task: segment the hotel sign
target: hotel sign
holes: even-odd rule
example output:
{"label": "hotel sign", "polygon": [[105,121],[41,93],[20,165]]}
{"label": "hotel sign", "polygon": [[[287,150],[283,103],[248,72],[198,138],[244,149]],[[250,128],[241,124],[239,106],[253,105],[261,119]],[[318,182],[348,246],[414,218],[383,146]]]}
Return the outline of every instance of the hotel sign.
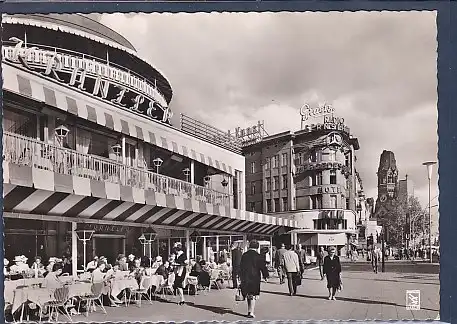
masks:
{"label": "hotel sign", "polygon": [[350,171],[348,167],[344,164],[339,162],[322,162],[320,163],[307,163],[296,167],[296,173],[302,173],[307,171],[320,170],[332,170],[336,169],[341,170],[345,173]]}
{"label": "hotel sign", "polygon": [[64,53],[62,49],[47,50],[36,47],[25,47],[24,41],[14,37],[9,40],[16,42],[16,46],[2,46],[3,58],[9,62],[22,65],[26,70],[38,72],[57,81],[104,100],[121,108],[130,110],[167,124],[171,124],[172,111],[156,88],[147,81],[109,64],[98,62],[91,58],[80,57]]}

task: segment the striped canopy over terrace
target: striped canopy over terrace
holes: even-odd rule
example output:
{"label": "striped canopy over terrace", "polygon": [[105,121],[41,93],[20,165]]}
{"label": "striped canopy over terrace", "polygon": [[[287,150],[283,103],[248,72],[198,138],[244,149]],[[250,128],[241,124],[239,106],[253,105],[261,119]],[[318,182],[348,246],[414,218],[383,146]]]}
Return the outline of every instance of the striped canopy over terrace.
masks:
{"label": "striped canopy over terrace", "polygon": [[62,217],[70,221],[83,222],[120,223],[131,224],[137,226],[141,224],[145,225],[168,226],[184,229],[194,228],[209,231],[217,231],[271,235],[281,227],[295,228],[295,221],[231,208],[227,206],[213,204],[155,191],[129,187],[114,183],[105,182],[68,175],[64,175],[44,170],[4,162],[4,207],[5,217],[12,217],[43,218]]}

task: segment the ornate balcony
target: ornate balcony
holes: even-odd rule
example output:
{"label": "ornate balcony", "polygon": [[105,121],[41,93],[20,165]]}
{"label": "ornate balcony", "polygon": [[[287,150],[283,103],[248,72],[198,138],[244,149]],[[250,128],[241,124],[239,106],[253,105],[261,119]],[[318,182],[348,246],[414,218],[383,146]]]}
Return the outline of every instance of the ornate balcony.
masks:
{"label": "ornate balcony", "polygon": [[3,137],[3,158],[5,162],[47,170],[62,174],[82,177],[99,181],[117,183],[123,185],[162,193],[200,201],[216,205],[231,206],[230,195],[200,186],[145,170],[127,166],[109,159],[82,153],[50,144],[12,133],[4,132]]}

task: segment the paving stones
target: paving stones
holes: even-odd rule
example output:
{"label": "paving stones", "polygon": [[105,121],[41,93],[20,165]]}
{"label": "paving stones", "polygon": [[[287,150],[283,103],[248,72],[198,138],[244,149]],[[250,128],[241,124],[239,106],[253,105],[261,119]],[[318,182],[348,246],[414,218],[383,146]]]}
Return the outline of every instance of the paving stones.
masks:
{"label": "paving stones", "polygon": [[[262,293],[256,305],[255,320],[321,320],[325,319],[356,320],[374,319],[383,320],[422,319],[435,319],[439,313],[439,268],[435,268],[434,274],[429,265],[422,273],[417,273],[423,270],[420,265],[408,264],[398,264],[394,267],[385,267],[388,272],[375,274],[371,269],[369,264],[358,265],[344,264],[343,269],[343,291],[338,294],[336,302],[327,300],[328,294],[326,287],[326,281],[321,281],[318,270],[307,270],[297,295],[291,298],[288,294],[287,284],[280,285],[277,278],[271,278],[269,283],[262,283]],[[143,302],[141,308],[135,306],[116,308],[108,308],[108,315],[97,313],[91,314],[89,318],[77,317],[73,321],[154,321],[214,321],[229,321],[246,320],[247,308],[245,302],[235,302],[235,289],[222,289],[200,294],[196,296],[185,296],[188,304],[184,306],[180,306],[174,303],[155,301],[151,304]],[[406,290],[421,290],[421,310],[406,310]]]}

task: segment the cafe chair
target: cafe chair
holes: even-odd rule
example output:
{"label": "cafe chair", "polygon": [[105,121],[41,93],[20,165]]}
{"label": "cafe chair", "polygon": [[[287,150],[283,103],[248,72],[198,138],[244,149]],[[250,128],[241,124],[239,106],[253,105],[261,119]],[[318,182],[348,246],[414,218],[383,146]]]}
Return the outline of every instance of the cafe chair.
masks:
{"label": "cafe chair", "polygon": [[173,297],[174,295],[174,290],[173,286],[175,281],[175,273],[170,273],[166,282],[160,285],[157,291],[161,296],[162,299],[167,300],[166,298],[166,294],[164,293],[170,293]]}
{"label": "cafe chair", "polygon": [[81,301],[80,305],[79,303],[78,313],[80,313],[80,306],[82,302],[86,302],[86,318],[93,306],[96,310],[96,306],[99,306],[101,310],[102,310],[104,314],[107,314],[105,307],[103,305],[102,298],[102,294],[104,286],[104,282],[100,282],[98,283],[93,283],[91,287],[91,294],[86,296],[82,296],[80,297]]}
{"label": "cafe chair", "polygon": [[150,291],[150,289],[152,285],[152,281],[151,277],[143,276],[142,278],[138,289],[132,289],[129,297],[128,304],[129,305],[131,304],[132,298],[133,296],[133,299],[136,303],[138,307],[141,307],[141,302],[144,295],[148,301],[152,304],[152,299]]}
{"label": "cafe chair", "polygon": [[69,301],[69,286],[65,286],[61,288],[57,288],[54,292],[54,300],[44,303],[42,308],[40,310],[40,315],[39,322],[41,322],[42,317],[43,313],[43,309],[49,308],[49,319],[51,322],[55,311],[55,321],[58,321],[59,312],[59,308],[63,308],[65,316],[72,322],[72,319],[68,312],[68,307],[71,307],[65,304]]}
{"label": "cafe chair", "polygon": [[220,290],[220,288],[217,281],[219,280],[220,272],[220,271],[216,269],[212,269],[214,270],[211,270],[210,279],[210,283],[208,288],[208,292],[209,290],[210,292],[212,285],[215,285],[218,290]]}

